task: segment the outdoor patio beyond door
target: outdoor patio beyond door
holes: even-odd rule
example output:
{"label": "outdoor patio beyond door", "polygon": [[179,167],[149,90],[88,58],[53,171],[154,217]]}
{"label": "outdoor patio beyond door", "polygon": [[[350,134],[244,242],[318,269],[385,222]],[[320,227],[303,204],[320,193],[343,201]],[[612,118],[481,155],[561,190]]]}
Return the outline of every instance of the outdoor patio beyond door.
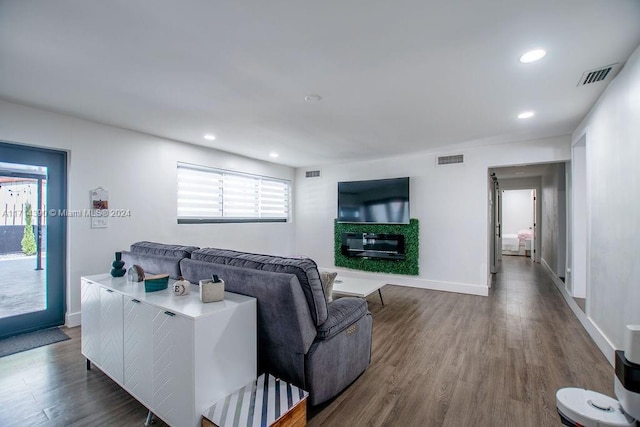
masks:
{"label": "outdoor patio beyond door", "polygon": [[45,167],[40,167],[0,163],[0,170],[6,170],[9,166],[16,172],[9,176],[0,174],[0,239],[0,318],[46,310],[46,277],[45,273],[46,259],[42,260],[46,254],[46,215],[44,215],[46,204],[46,181],[47,171]]}

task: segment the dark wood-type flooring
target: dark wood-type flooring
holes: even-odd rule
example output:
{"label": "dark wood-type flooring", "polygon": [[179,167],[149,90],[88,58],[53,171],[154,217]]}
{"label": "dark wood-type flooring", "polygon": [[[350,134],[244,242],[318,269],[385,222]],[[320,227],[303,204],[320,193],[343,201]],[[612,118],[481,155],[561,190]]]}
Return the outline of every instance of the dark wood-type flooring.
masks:
{"label": "dark wood-type flooring", "polygon": [[[376,293],[367,300],[374,319],[374,340],[371,366],[355,383],[332,401],[309,410],[309,426],[560,426],[555,407],[555,393],[558,388],[569,386],[584,387],[612,396],[613,370],[588,336],[542,268],[523,257],[509,257],[504,260],[488,298],[388,285],[383,288],[385,306],[381,305]],[[80,329],[64,330],[71,336],[71,340],[0,359],[0,426],[106,426],[143,425],[146,409],[96,368],[86,372],[80,349]]]}
{"label": "dark wood-type flooring", "polygon": [[543,268],[526,257],[504,257],[488,298],[386,285],[383,289],[385,305],[381,306],[374,297],[368,300],[374,319],[374,334],[372,362],[369,368],[353,385],[327,405],[311,409],[310,426],[343,425],[412,426],[560,426],[555,404],[555,390],[569,386],[586,388],[613,396],[613,369],[582,327]]}

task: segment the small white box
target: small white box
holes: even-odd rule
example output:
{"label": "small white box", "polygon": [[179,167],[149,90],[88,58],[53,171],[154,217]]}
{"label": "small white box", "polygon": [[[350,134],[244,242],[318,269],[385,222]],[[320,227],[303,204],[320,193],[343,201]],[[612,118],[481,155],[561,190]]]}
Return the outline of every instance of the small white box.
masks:
{"label": "small white box", "polygon": [[640,325],[626,325],[625,336],[625,344],[624,348],[625,352],[625,358],[630,362],[636,364],[640,364]]}
{"label": "small white box", "polygon": [[224,299],[224,281],[215,282],[211,279],[208,279],[199,281],[200,300],[204,303],[220,301]]}

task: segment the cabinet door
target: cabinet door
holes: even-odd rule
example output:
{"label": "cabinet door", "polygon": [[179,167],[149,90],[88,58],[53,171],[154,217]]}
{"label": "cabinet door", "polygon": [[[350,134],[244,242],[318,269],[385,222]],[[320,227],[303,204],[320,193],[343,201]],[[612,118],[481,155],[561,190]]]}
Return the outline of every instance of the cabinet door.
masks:
{"label": "cabinet door", "polygon": [[81,338],[81,342],[82,354],[93,363],[100,365],[100,287],[94,283],[86,280],[82,280],[81,285],[81,315],[82,319]]}
{"label": "cabinet door", "polygon": [[120,384],[123,384],[123,298],[121,294],[114,292],[110,289],[100,288],[100,333],[101,341],[100,345],[101,359],[100,366],[103,371]]}
{"label": "cabinet door", "polygon": [[155,414],[169,424],[178,426],[195,425],[197,420],[195,415],[193,369],[193,321],[170,312],[154,308],[153,329],[153,407]]}
{"label": "cabinet door", "polygon": [[152,332],[153,308],[148,305],[130,297],[124,297],[124,385],[127,390],[147,407],[151,407],[153,403],[152,396],[152,363],[153,351]]}

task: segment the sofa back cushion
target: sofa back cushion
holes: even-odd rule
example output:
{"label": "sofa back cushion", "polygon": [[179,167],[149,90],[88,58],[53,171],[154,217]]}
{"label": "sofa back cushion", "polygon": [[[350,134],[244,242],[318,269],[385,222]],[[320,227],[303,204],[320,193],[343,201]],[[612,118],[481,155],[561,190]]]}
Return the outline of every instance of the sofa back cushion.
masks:
{"label": "sofa back cushion", "polygon": [[177,258],[189,258],[194,250],[198,249],[198,247],[192,246],[188,246],[164,244],[146,241],[140,241],[131,245],[130,252],[140,254],[147,254]]}
{"label": "sofa back cushion", "polygon": [[313,260],[306,258],[286,258],[274,256],[247,253],[230,250],[210,248],[203,248],[192,252],[191,259],[217,264],[228,265],[250,269],[282,273],[294,274],[297,278],[307,301],[311,315],[316,326],[323,324],[327,320],[328,314],[327,304],[317,266]]}
{"label": "sofa back cushion", "polygon": [[176,279],[181,276],[180,261],[185,258],[189,258],[191,254],[198,247],[163,244],[145,241],[140,241],[131,245],[130,251],[122,251],[122,259],[125,263],[125,268],[128,269],[133,265],[140,265],[146,273],[151,274],[169,274],[171,278]]}
{"label": "sofa back cushion", "polygon": [[185,258],[179,257],[169,257],[150,254],[129,252],[130,251],[122,251],[122,259],[125,263],[124,267],[128,270],[134,265],[139,265],[144,271],[145,275],[158,274],[169,274],[170,278],[175,279],[181,276],[180,261]]}

